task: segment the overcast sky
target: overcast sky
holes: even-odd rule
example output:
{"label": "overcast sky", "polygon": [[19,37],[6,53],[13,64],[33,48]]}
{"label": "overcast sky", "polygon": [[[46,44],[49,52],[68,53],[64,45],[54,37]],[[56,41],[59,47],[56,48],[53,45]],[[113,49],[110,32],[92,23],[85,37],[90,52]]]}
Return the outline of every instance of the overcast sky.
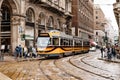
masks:
{"label": "overcast sky", "polygon": [[114,29],[118,29],[118,28],[115,17],[113,11],[113,3],[117,2],[115,1],[117,0],[94,0],[94,4],[100,4],[101,7],[104,13],[106,18],[111,20],[111,23],[114,28]]}

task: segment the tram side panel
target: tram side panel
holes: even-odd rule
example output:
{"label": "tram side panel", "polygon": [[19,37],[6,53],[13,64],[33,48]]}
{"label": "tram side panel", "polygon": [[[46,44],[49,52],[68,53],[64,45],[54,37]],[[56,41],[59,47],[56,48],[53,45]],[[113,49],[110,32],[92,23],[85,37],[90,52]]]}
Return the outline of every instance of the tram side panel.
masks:
{"label": "tram side panel", "polygon": [[64,37],[64,35],[59,36],[55,35],[57,36],[50,35],[49,33],[43,33],[43,34],[41,33],[39,37],[38,35],[37,44],[37,53],[40,55],[45,56],[58,55],[58,56],[62,54],[67,55],[71,55],[69,54],[76,53],[74,54],[78,53],[87,52],[89,51],[89,45],[88,41],[80,39],[81,38],[75,37],[77,38],[72,38],[71,35],[68,39],[68,37]]}
{"label": "tram side panel", "polygon": [[88,40],[84,40],[83,43],[83,51],[84,53],[88,53],[89,52],[90,44]]}

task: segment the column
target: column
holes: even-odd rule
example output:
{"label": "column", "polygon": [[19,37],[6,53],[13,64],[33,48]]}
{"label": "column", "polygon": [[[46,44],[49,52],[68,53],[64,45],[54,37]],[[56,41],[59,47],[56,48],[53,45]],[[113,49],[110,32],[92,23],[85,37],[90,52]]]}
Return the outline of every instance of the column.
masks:
{"label": "column", "polygon": [[118,17],[119,18],[118,22],[119,21],[118,25],[119,33],[119,45],[120,43],[120,13]]}
{"label": "column", "polygon": [[0,10],[0,49],[1,47],[1,25],[2,17],[1,8]]}
{"label": "column", "polygon": [[35,21],[34,30],[34,47],[36,47],[36,40],[38,36],[38,21]]}
{"label": "column", "polygon": [[22,39],[22,35],[25,34],[25,26],[24,28],[25,24],[25,18],[20,15],[16,14],[18,15],[14,15],[14,13],[11,20],[12,21],[11,24],[11,39],[12,51],[14,51],[15,47],[19,45],[21,45],[23,47],[25,44],[25,40]]}

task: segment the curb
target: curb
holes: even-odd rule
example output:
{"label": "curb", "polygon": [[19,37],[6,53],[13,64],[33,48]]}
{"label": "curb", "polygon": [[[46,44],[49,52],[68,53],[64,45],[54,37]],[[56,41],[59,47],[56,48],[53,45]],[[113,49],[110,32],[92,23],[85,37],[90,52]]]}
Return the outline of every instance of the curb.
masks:
{"label": "curb", "polygon": [[36,61],[41,59],[43,58],[29,58],[25,59],[21,59],[15,60],[18,62],[29,61]]}
{"label": "curb", "polygon": [[102,60],[115,63],[120,63],[120,61],[112,60],[105,59],[101,58],[98,58],[98,60]]}

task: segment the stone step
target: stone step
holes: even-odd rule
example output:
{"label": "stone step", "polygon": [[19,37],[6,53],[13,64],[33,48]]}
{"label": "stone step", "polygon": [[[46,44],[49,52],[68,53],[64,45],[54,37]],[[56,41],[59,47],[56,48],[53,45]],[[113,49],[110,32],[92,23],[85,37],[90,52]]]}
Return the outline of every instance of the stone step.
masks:
{"label": "stone step", "polygon": [[5,75],[0,72],[0,80],[13,80],[11,79]]}

